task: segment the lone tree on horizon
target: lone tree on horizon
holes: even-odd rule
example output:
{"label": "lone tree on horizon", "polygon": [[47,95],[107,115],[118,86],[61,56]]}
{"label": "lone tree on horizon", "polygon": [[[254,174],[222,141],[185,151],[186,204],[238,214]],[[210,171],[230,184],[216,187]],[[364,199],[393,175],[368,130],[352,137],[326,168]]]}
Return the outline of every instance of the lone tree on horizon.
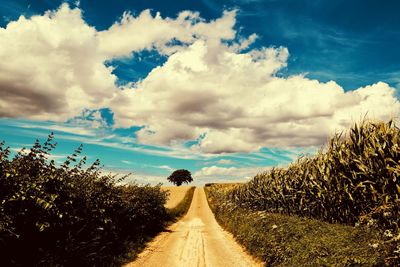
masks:
{"label": "lone tree on horizon", "polygon": [[181,184],[183,183],[188,183],[193,181],[190,171],[184,169],[180,169],[175,171],[166,179],[169,181],[173,183],[177,186],[183,185]]}

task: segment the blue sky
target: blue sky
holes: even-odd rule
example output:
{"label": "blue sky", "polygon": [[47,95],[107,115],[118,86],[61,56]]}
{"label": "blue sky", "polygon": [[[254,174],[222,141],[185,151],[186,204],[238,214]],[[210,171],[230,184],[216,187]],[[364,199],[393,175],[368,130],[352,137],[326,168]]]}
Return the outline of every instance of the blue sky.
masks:
{"label": "blue sky", "polygon": [[[198,182],[242,180],[272,166],[285,166],[302,153],[312,153],[336,131],[345,129],[368,113],[372,118],[387,119],[399,115],[400,67],[400,53],[396,52],[400,43],[400,18],[397,13],[400,7],[399,1],[301,1],[297,0],[175,1],[102,1],[0,1],[0,41],[0,69],[4,72],[0,77],[0,137],[14,148],[31,145],[35,138],[43,138],[53,130],[59,145],[54,153],[59,161],[81,143],[90,160],[99,158],[108,170],[121,173],[132,172],[139,182],[163,182],[173,169],[186,168],[196,175]],[[183,20],[179,14],[187,14]]]}

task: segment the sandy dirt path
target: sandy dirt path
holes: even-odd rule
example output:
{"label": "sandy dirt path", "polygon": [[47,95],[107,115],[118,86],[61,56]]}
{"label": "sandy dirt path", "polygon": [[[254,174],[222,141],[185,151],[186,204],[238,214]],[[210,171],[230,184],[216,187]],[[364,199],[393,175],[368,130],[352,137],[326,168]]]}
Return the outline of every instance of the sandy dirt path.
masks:
{"label": "sandy dirt path", "polygon": [[223,230],[216,221],[213,214],[208,205],[203,188],[196,188],[190,208],[186,216],[181,220],[170,227],[167,232],[163,232],[153,240],[145,250],[141,253],[136,261],[125,266],[133,267],[136,266],[145,267],[160,266],[167,267],[216,266],[233,266],[237,267],[242,266],[262,266],[262,264],[256,262],[249,256],[244,251],[234,240],[232,236]]}

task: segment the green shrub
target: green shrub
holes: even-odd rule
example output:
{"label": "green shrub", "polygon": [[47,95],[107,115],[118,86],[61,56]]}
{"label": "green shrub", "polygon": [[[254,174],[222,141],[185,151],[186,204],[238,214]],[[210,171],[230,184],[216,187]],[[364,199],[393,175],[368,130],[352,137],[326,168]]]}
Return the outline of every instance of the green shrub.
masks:
{"label": "green shrub", "polygon": [[14,158],[10,159],[10,149],[4,147],[4,141],[0,146],[0,253],[2,265],[32,266],[37,265],[88,266],[109,266],[117,263],[118,258],[127,252],[128,244],[142,242],[146,236],[162,229],[167,216],[164,206],[166,194],[161,191],[159,186],[155,187],[134,185],[130,186],[118,186],[116,176],[101,174],[100,163],[97,159],[90,167],[84,169],[85,157],[77,161],[82,149],[82,145],[59,167],[52,161],[48,160],[50,152],[54,149],[53,134],[47,140],[42,146],[38,140],[29,151],[20,151]]}

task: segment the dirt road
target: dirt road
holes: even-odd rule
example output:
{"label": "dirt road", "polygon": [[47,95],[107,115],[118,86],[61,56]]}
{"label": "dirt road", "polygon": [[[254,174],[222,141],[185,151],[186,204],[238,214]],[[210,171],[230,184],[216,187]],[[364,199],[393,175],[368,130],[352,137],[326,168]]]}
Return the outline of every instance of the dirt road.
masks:
{"label": "dirt road", "polygon": [[244,252],[242,248],[234,241],[232,237],[221,228],[216,221],[208,205],[203,188],[196,188],[191,206],[186,216],[180,221],[176,223],[169,228],[169,232],[164,232],[155,238],[135,262],[125,265],[130,267],[137,266],[143,267],[160,266],[167,267],[216,266],[230,266],[234,267],[245,266],[262,266],[262,264],[256,262]]}

